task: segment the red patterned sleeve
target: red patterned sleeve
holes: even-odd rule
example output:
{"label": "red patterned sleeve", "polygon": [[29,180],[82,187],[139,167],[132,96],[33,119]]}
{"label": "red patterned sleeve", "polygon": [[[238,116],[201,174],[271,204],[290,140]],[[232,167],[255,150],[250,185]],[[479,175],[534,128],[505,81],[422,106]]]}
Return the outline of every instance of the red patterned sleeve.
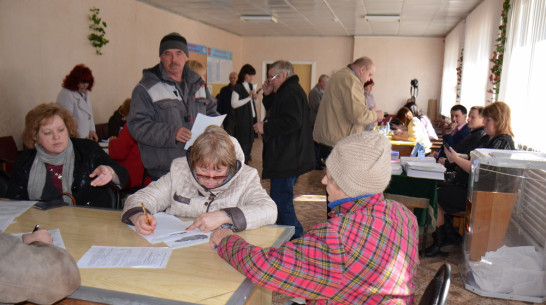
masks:
{"label": "red patterned sleeve", "polygon": [[342,277],[344,249],[341,243],[337,232],[326,225],[317,226],[303,237],[293,242],[286,242],[279,248],[263,248],[252,246],[236,234],[223,239],[219,245],[218,251],[219,255],[253,282],[257,284],[282,293],[309,299],[330,299],[338,290]]}

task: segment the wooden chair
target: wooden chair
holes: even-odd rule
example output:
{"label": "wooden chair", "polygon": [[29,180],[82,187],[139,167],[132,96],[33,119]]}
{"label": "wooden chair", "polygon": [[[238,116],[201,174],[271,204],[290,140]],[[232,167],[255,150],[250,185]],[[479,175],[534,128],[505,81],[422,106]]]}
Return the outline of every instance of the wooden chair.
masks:
{"label": "wooden chair", "polygon": [[448,215],[452,217],[453,221],[453,227],[456,228],[457,228],[458,232],[462,237],[465,229],[465,223],[466,213],[464,212],[459,212],[457,213]]}
{"label": "wooden chair", "polygon": [[[416,208],[425,209],[428,216],[429,204],[430,199],[424,198],[413,197],[402,195],[398,195],[394,194],[384,193],[385,199],[393,200],[398,202],[402,204],[408,208],[412,211]],[[426,245],[426,240],[428,228],[428,222],[425,218],[424,232],[423,236],[422,253],[426,252],[425,251]]]}
{"label": "wooden chair", "polygon": [[7,136],[3,137],[0,137],[0,157],[2,165],[2,169],[11,175],[13,170],[13,164],[17,157],[19,153],[15,142],[13,136]]}
{"label": "wooden chair", "polygon": [[97,135],[99,139],[99,141],[102,140],[108,139],[108,123],[103,123],[101,124],[96,124],[95,126]]}

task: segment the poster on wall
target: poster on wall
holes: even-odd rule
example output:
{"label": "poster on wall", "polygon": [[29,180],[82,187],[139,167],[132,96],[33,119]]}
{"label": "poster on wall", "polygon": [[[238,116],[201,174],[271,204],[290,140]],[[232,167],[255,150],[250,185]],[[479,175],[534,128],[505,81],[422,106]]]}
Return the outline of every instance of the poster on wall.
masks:
{"label": "poster on wall", "polygon": [[202,63],[207,69],[207,74],[206,76],[208,84],[224,84],[228,83],[229,75],[233,70],[233,66],[232,62],[233,56],[233,52],[219,49],[211,48],[195,44],[188,43],[188,51],[191,53],[189,57]]}
{"label": "poster on wall", "polygon": [[232,63],[233,53],[229,51],[212,48],[208,48],[207,65],[207,71],[209,83],[224,84],[228,81],[229,75],[232,71],[233,67]]}

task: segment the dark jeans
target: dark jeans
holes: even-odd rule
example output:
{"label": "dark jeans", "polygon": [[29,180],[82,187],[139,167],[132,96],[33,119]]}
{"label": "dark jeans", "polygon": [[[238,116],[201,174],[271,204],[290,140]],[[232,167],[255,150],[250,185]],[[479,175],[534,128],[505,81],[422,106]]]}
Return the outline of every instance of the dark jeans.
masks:
{"label": "dark jeans", "polygon": [[320,150],[320,144],[316,142],[314,142],[315,160],[316,158],[316,166],[322,166],[324,165],[322,161]]}
{"label": "dark jeans", "polygon": [[245,160],[245,164],[249,165],[248,164],[248,163],[251,159],[251,151],[253,143],[251,142],[249,143],[240,143],[242,149],[244,154]]}
{"label": "dark jeans", "polygon": [[295,226],[295,232],[293,238],[300,238],[303,234],[303,228],[296,215],[296,214],[293,202],[293,188],[299,176],[292,177],[271,179],[270,195],[274,202],[277,204],[278,216],[276,224]]}
{"label": "dark jeans", "polygon": [[[326,164],[326,160],[331,152],[333,148],[329,146],[318,143],[320,151],[320,153],[321,157],[324,161]],[[327,218],[331,218],[328,215],[330,214],[331,210],[327,205]],[[328,193],[326,190],[326,204],[328,204],[329,203],[328,198]]]}
{"label": "dark jeans", "polygon": [[325,145],[319,143],[320,156],[325,162],[331,152],[333,148],[329,146]]}

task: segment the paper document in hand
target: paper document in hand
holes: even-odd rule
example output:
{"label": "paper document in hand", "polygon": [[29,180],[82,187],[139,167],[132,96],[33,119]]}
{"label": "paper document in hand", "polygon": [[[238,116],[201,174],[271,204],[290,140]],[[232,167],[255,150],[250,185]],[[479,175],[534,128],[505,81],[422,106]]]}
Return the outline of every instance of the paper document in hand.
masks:
{"label": "paper document in hand", "polygon": [[225,114],[220,116],[212,117],[199,113],[198,113],[192,128],[190,133],[192,133],[191,138],[186,144],[184,148],[186,151],[190,147],[198,136],[201,135],[208,126],[211,125],[221,126],[223,121],[226,116]]}
{"label": "paper document in hand", "polygon": [[79,268],[120,268],[124,267],[145,268],[164,268],[166,265],[171,255],[172,251],[170,248],[164,247],[118,247],[96,246],[92,246],[82,257],[77,264]]}

